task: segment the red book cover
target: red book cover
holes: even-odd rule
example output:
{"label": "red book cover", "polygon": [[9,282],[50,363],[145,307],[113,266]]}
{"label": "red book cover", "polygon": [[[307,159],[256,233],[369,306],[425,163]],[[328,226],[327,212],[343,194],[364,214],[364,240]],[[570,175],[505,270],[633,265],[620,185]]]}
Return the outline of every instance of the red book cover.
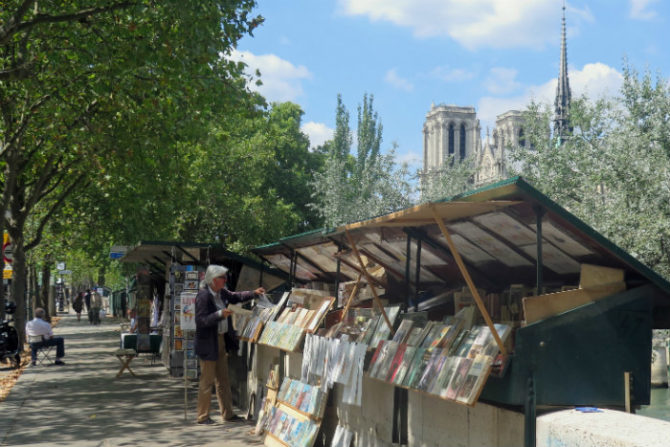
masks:
{"label": "red book cover", "polygon": [[400,344],[394,356],[389,369],[386,375],[386,382],[393,382],[393,378],[394,378],[401,364],[407,345],[403,344]]}

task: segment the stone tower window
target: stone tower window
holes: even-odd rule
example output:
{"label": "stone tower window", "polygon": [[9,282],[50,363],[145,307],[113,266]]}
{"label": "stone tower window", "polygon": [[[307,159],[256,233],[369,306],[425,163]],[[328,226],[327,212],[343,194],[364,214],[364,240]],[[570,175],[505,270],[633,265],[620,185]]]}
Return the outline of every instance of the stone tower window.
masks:
{"label": "stone tower window", "polygon": [[459,148],[460,160],[461,160],[465,159],[466,155],[466,132],[465,125],[461,123],[460,130],[460,135]]}
{"label": "stone tower window", "polygon": [[521,128],[520,127],[518,136],[519,146],[521,147],[525,147],[526,145],[526,141],[524,133],[523,128]]}
{"label": "stone tower window", "polygon": [[448,134],[448,151],[449,155],[453,155],[455,151],[454,143],[455,139],[454,131],[454,127],[453,123],[449,123]]}

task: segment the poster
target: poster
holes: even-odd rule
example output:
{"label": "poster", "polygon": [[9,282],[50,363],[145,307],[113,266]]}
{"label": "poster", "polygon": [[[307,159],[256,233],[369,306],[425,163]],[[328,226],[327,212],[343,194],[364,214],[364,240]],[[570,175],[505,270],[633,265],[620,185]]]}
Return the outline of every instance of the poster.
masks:
{"label": "poster", "polygon": [[196,330],[195,319],[195,305],[196,293],[192,292],[183,292],[181,295],[181,302],[180,325],[182,330]]}

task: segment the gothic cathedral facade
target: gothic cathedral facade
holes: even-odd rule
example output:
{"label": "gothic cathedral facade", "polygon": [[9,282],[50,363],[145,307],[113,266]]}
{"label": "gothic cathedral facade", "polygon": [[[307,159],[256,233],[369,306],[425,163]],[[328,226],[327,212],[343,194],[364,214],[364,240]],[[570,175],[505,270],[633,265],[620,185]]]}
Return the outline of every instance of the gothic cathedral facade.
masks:
{"label": "gothic cathedral facade", "polygon": [[[526,148],[527,143],[524,137],[524,120],[522,112],[517,110],[510,110],[497,116],[494,130],[490,136],[487,129],[486,139],[482,141],[480,123],[474,107],[467,107],[441,104],[436,106],[434,103],[427,114],[423,129],[423,168],[421,177],[423,182],[429,181],[445,168],[445,163],[452,159],[458,161],[468,158],[474,161],[475,172],[471,181],[475,188],[507,177],[506,160],[506,150],[511,147]],[[565,5],[563,7],[561,52],[560,64],[554,111],[554,134],[564,138],[571,130],[568,117],[571,95],[568,78],[565,15]]]}

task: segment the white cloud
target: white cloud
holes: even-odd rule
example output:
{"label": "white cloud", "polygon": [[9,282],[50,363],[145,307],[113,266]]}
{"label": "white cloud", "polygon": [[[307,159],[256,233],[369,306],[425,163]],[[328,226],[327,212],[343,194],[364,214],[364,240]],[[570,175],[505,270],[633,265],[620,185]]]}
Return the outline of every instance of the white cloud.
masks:
{"label": "white cloud", "polygon": [[388,70],[383,80],[392,86],[397,89],[409,92],[413,91],[414,87],[412,83],[406,79],[401,77],[397,73],[396,68]]}
{"label": "white cloud", "polygon": [[[343,13],[349,15],[367,16],[371,21],[386,21],[412,30],[415,36],[422,38],[440,36],[448,36],[467,48],[474,49],[482,47],[503,48],[523,47],[530,48],[542,48],[546,43],[554,44],[560,31],[559,21],[561,10],[558,2],[530,0],[474,0],[470,1],[456,0],[340,0],[340,6]],[[568,16],[573,25],[582,20],[592,21],[592,16],[587,6],[583,11],[568,6]]]}
{"label": "white cloud", "polygon": [[[488,96],[480,98],[477,109],[477,113],[482,123],[483,130],[487,126],[494,127],[496,116],[510,110],[524,110],[531,101],[549,104],[552,108],[556,93],[557,79],[554,78],[541,85],[529,86],[519,95],[508,97],[498,97]],[[569,80],[573,98],[586,94],[590,99],[596,99],[605,96],[614,96],[619,93],[623,80],[622,74],[610,66],[598,62],[585,65],[580,71],[569,67]]]}
{"label": "white cloud", "polygon": [[522,85],[516,81],[517,70],[509,68],[499,67],[493,67],[484,83],[485,88],[492,94],[508,94],[518,89]]}
{"label": "white cloud", "polygon": [[395,153],[395,162],[397,166],[400,166],[406,162],[411,173],[412,172],[422,168],[423,166],[423,154],[412,150],[401,153]]}
{"label": "white cloud", "polygon": [[455,82],[466,81],[472,79],[475,75],[475,73],[459,68],[453,68],[446,66],[438,66],[430,71],[429,76],[441,80],[445,82]]}
{"label": "white cloud", "polygon": [[311,122],[307,122],[301,126],[301,131],[308,135],[310,142],[310,148],[315,148],[321,145],[327,141],[333,138],[334,130],[328,127],[324,123]]}
{"label": "white cloud", "polygon": [[[290,62],[282,59],[273,54],[257,55],[247,51],[240,51],[234,50],[231,56],[232,60],[245,62],[248,66],[246,73],[250,77],[249,87],[263,95],[270,102],[296,101],[296,99],[303,95],[302,80],[311,79],[312,75],[308,69],[304,66],[296,66]],[[255,70],[259,70],[261,74],[260,78],[263,84],[260,87],[255,85],[256,76],[255,75]]]}
{"label": "white cloud", "polygon": [[631,0],[630,2],[631,4],[630,17],[634,19],[643,20],[649,20],[655,18],[657,15],[656,11],[647,9],[650,5],[657,2],[659,0]]}

